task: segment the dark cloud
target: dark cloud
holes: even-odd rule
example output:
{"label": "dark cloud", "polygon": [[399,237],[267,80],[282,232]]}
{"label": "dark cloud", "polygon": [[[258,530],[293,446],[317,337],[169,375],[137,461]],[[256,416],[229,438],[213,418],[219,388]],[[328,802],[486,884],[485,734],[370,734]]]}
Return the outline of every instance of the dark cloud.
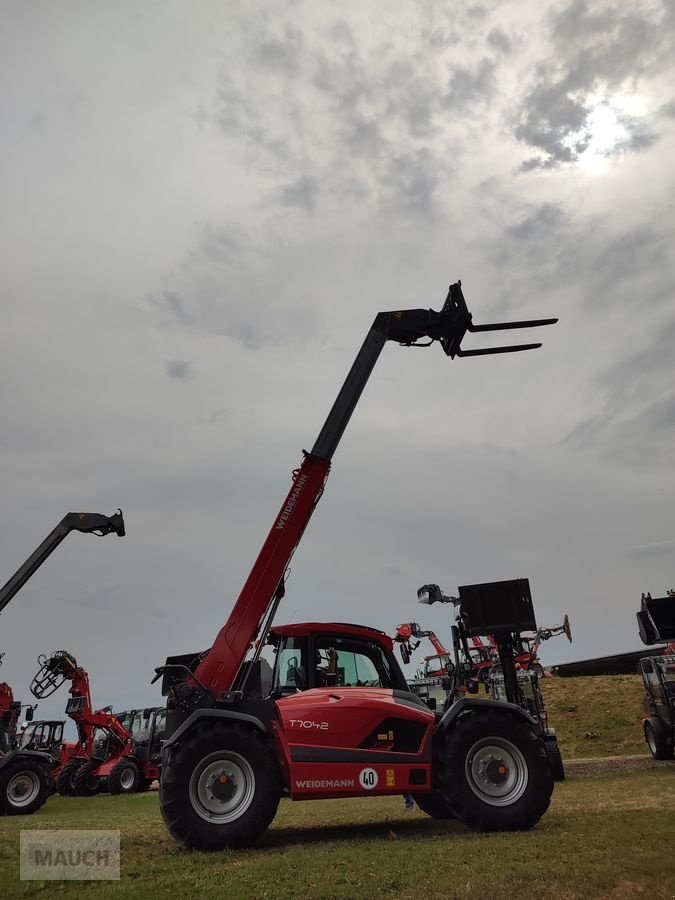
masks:
{"label": "dark cloud", "polygon": [[491,29],[488,33],[487,40],[491,47],[504,54],[507,54],[511,52],[513,45],[512,40],[506,32],[500,27],[498,26]]}
{"label": "dark cloud", "polygon": [[168,313],[170,319],[176,320],[185,326],[193,323],[194,319],[184,308],[184,301],[175,290],[164,290],[157,296],[152,295],[147,299],[150,305],[164,314]]}
{"label": "dark cloud", "polygon": [[[606,4],[590,4],[583,0],[574,1],[550,17],[552,53],[536,67],[536,79],[523,98],[514,123],[514,134],[519,141],[541,152],[522,163],[522,171],[551,168],[576,161],[588,147],[593,137],[594,124],[591,116],[598,93],[607,96],[627,84],[633,86],[642,76],[659,74],[662,61],[673,51],[672,30],[667,27],[668,7],[665,3],[631,10]],[[627,136],[605,151],[605,156],[646,149],[654,144],[658,136],[650,124],[616,111]]]}
{"label": "dark cloud", "polygon": [[455,68],[449,80],[448,91],[444,98],[444,106],[449,109],[465,109],[481,103],[489,103],[493,98],[496,88],[496,65],[494,60],[483,58],[477,67],[472,69],[461,67]]}
{"label": "dark cloud", "polygon": [[307,176],[299,178],[291,184],[287,185],[282,189],[281,196],[281,203],[285,206],[302,208],[307,213],[312,214],[315,212],[318,196],[319,187],[315,178]]}
{"label": "dark cloud", "polygon": [[190,363],[182,360],[170,360],[166,362],[166,370],[167,374],[170,379],[187,380],[190,376],[192,371]]}
{"label": "dark cloud", "polygon": [[[659,325],[658,332],[640,336],[636,350],[618,359],[601,372],[597,380],[603,399],[593,416],[583,419],[563,441],[575,447],[598,452],[605,458],[637,469],[654,470],[663,469],[670,470],[675,463],[675,391],[672,386],[673,347],[675,343],[675,311],[667,320]],[[639,303],[635,310],[639,316]]]}
{"label": "dark cloud", "polygon": [[[321,201],[367,201],[390,217],[393,208],[431,212],[438,187],[451,181],[456,160],[470,149],[456,136],[463,128],[457,114],[469,111],[475,128],[497,92],[497,61],[486,57],[464,65],[453,58],[447,41],[421,26],[420,35],[428,44],[413,53],[384,36],[373,43],[373,35],[358,33],[345,21],[337,21],[324,31],[320,42],[298,28],[280,27],[263,38],[250,37],[249,52],[257,64],[240,72],[224,70],[212,110],[199,116],[212,122],[220,133],[247,143],[246,166],[264,173],[275,170],[278,174],[275,194],[281,207],[295,207],[315,215]],[[503,51],[509,40],[500,29],[491,28],[492,39]],[[473,23],[489,17],[484,7],[474,7],[467,14]],[[442,157],[453,159],[453,167],[436,163]],[[354,168],[355,157],[360,164],[357,176]],[[248,102],[255,95],[257,103]]]}

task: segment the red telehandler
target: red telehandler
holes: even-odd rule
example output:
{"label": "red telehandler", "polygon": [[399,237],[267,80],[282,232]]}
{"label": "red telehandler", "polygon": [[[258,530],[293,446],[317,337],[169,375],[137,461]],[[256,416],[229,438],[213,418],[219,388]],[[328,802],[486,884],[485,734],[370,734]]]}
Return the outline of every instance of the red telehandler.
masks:
{"label": "red telehandler", "polygon": [[[4,753],[0,758],[0,814],[30,814],[42,806],[51,792],[50,770],[53,766],[53,756],[49,753],[21,746]],[[122,513],[118,513],[110,517],[95,513],[68,513],[32,553],[0,590],[0,613],[70,532],[77,531],[96,534],[100,536],[113,532],[122,537],[125,531]]]}
{"label": "red telehandler", "polygon": [[109,708],[94,711],[92,705],[88,674],[68,651],[57,651],[48,658],[39,657],[40,668],[31,685],[31,691],[36,698],[42,699],[51,695],[66,681],[70,681],[69,698],[65,713],[77,724],[78,742],[64,746],[56,776],[58,791],[64,795],[91,796],[107,789],[112,795],[147,790],[151,782],[159,777],[159,741],[163,734],[163,711],[149,711],[161,714],[150,716],[149,733],[146,740],[136,742],[132,733]]}
{"label": "red telehandler", "polygon": [[285,588],[285,572],[325,486],[334,452],[385,343],[390,340],[405,346],[428,346],[437,340],[450,358],[532,349],[541,344],[467,350],[460,347],[466,333],[553,324],[555,319],[475,326],[458,283],[451,285],[442,311],[418,309],[378,313],[312,449],[293,473],[292,484],[235,605],[208,652],[170,657],[156,672],[167,698],[167,738],[163,747],[160,804],[164,820],[172,835],[187,846],[205,850],[250,846],[267,830],[283,795],[295,800],[411,793],[423,810],[439,818],[458,818],[471,827],[492,831],[531,828],[548,808],[554,782],[545,749],[527,712],[510,703],[464,699],[439,717],[409,691],[393,653],[391,637],[375,629],[352,625],[308,623],[275,628],[276,656],[271,690],[267,689],[262,653]]}

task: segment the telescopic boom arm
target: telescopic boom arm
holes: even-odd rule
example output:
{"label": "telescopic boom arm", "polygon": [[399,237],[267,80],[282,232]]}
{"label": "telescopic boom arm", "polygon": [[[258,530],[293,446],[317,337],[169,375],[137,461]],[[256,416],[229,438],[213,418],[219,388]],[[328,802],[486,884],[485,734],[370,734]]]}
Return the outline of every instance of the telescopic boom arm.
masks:
{"label": "telescopic boom arm", "polygon": [[100,536],[114,532],[120,537],[125,535],[125,528],[121,510],[109,517],[98,513],[68,513],[28,558],[0,590],[0,614],[15,595],[35,573],[67,535],[74,530],[86,533],[94,533]]}
{"label": "telescopic boom arm", "polygon": [[[266,635],[260,633],[270,626],[277,605],[283,595],[284,574],[321,495],[330,470],[331,460],[385,343],[393,341],[405,346],[428,346],[438,340],[447,356],[475,356],[540,348],[541,343],[525,344],[475,350],[461,350],[461,343],[467,332],[493,331],[553,324],[557,318],[474,326],[458,281],[450,287],[442,311],[416,309],[378,313],[317,438],[310,453],[305,452],[301,467],[294,471],[292,485],[234,607],[209,652],[187,678],[193,687],[208,691],[214,700],[224,699],[236,687],[237,677],[250,645],[258,637],[261,645]],[[158,676],[167,667],[159,667]]]}

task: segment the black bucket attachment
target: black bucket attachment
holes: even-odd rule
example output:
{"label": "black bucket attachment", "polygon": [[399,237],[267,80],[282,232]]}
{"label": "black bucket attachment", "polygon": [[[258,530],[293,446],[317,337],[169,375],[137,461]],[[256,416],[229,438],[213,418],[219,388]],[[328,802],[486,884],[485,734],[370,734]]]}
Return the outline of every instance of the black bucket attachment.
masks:
{"label": "black bucket attachment", "polygon": [[648,645],[675,640],[675,592],[669,591],[667,597],[657,598],[652,598],[650,594],[642,594],[640,611],[637,613],[638,627],[641,640]]}
{"label": "black bucket attachment", "polygon": [[528,578],[464,586],[459,587],[459,599],[462,617],[467,635],[496,635],[517,632],[536,631],[537,627]]}

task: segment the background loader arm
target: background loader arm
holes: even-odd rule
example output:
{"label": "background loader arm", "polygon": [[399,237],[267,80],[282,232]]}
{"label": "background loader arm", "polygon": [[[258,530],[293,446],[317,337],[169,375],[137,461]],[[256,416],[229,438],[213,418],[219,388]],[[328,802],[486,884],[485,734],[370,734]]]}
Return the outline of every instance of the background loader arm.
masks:
{"label": "background loader arm", "polygon": [[74,530],[86,533],[95,533],[100,536],[114,532],[119,536],[125,536],[125,528],[121,509],[111,517],[96,513],[68,513],[34,551],[22,565],[0,590],[0,614],[15,595],[35,573],[67,535]]}
{"label": "background loader arm", "polygon": [[449,652],[433,631],[422,629],[419,624],[415,622],[401,624],[397,626],[394,641],[405,644],[410,641],[410,638],[418,638],[416,639],[428,638],[435,650],[437,655],[443,655]]}
{"label": "background loader arm", "polygon": [[[467,331],[496,330],[554,324],[557,318],[479,326],[474,326],[461,290],[461,281],[451,285],[442,310],[418,309],[378,313],[318,436],[310,453],[305,452],[301,467],[293,473],[293,483],[229,617],[210,650],[201,660],[192,675],[186,673],[183,697],[192,690],[203,696],[205,688],[215,701],[222,700],[237,687],[237,677],[252,643],[257,637],[261,648],[283,592],[284,574],[321,495],[330,469],[331,460],[385,343],[390,340],[405,346],[428,346],[438,340],[449,357],[511,352],[539,347],[540,343],[465,351],[459,347]],[[165,667],[160,667],[156,673],[161,674]]]}

